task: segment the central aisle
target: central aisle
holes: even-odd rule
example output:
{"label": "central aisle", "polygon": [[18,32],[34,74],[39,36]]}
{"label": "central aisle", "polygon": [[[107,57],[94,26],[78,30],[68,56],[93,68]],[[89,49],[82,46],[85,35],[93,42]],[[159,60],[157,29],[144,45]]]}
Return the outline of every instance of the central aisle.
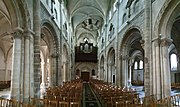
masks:
{"label": "central aisle", "polygon": [[90,86],[89,83],[85,82],[83,84],[83,105],[82,103],[83,107],[102,107],[102,106],[94,92]]}

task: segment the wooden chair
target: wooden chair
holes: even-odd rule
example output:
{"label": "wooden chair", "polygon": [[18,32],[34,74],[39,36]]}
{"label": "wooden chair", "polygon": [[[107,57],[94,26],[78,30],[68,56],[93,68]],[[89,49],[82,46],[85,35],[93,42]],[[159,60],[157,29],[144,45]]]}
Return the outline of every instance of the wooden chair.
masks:
{"label": "wooden chair", "polygon": [[63,101],[59,101],[59,107],[69,107],[69,102]]}
{"label": "wooden chair", "polygon": [[124,101],[120,101],[116,102],[116,107],[125,107],[125,105]]}
{"label": "wooden chair", "polygon": [[41,99],[35,98],[31,98],[32,103],[30,104],[34,106],[39,105],[45,107],[47,107],[49,103],[49,100],[47,99]]}
{"label": "wooden chair", "polygon": [[0,105],[1,103],[0,107],[8,107],[9,106],[9,102],[8,99],[2,98],[1,99]]}
{"label": "wooden chair", "polygon": [[11,107],[17,107],[19,102],[14,99],[7,99],[8,106]]}
{"label": "wooden chair", "polygon": [[48,106],[49,107],[58,107],[58,100],[50,100]]}
{"label": "wooden chair", "polygon": [[80,107],[80,102],[70,102],[70,107]]}
{"label": "wooden chair", "polygon": [[4,99],[0,97],[0,107],[4,106],[3,105],[3,101]]}

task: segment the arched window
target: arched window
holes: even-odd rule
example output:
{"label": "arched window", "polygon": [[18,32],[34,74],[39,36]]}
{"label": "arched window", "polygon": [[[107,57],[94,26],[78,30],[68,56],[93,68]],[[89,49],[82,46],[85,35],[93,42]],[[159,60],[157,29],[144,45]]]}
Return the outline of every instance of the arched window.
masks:
{"label": "arched window", "polygon": [[143,69],[143,62],[144,61],[140,60],[139,65],[139,69]]}
{"label": "arched window", "polygon": [[138,64],[136,60],[134,64],[134,69],[138,69]]}
{"label": "arched window", "polygon": [[172,71],[177,70],[177,55],[173,53],[173,54],[170,55],[170,61],[171,69]]}

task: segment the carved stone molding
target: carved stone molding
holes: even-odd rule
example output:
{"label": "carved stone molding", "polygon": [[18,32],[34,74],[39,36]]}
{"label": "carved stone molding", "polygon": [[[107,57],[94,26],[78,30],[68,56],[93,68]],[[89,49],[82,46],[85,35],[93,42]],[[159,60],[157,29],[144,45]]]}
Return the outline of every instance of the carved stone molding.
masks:
{"label": "carved stone molding", "polygon": [[16,38],[22,38],[23,34],[23,29],[19,28],[17,28],[14,30],[13,37]]}
{"label": "carved stone molding", "polygon": [[169,4],[171,0],[166,0],[164,4],[159,12],[155,22],[155,27],[154,28],[156,33],[158,33],[158,28],[160,25],[160,21],[161,23],[160,19],[161,20],[163,15],[165,11],[168,6],[168,4]]}
{"label": "carved stone molding", "polygon": [[169,46],[172,42],[173,40],[169,38],[165,38],[161,39],[161,43],[160,41],[161,45],[162,46]]}
{"label": "carved stone molding", "polygon": [[123,56],[122,57],[123,60],[128,60],[129,58],[129,56],[127,55]]}
{"label": "carved stone molding", "polygon": [[35,34],[32,30],[28,29],[24,31],[24,37],[27,39],[32,40],[34,36],[34,34]]}

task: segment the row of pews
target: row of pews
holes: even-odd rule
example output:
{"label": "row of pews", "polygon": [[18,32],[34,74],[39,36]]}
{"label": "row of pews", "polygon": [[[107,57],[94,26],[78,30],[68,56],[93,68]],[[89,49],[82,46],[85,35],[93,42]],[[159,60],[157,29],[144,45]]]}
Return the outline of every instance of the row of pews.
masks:
{"label": "row of pews", "polygon": [[104,107],[180,107],[180,94],[178,94],[161,99],[158,99],[156,95],[146,96],[142,98],[140,98],[138,93],[135,91],[131,89],[118,87],[119,86],[112,86],[111,84],[104,82],[100,80],[99,80],[94,79],[90,81],[90,84],[103,106]]}
{"label": "row of pews", "polygon": [[53,107],[80,107],[81,105],[82,95],[83,89],[83,85],[82,80],[78,79],[75,80],[69,81],[68,81],[63,84],[63,86],[56,87],[52,88],[50,87],[46,90],[46,94],[44,99],[48,99],[50,102],[52,106]]}
{"label": "row of pews", "polygon": [[95,80],[95,79],[90,81],[90,84],[95,92],[97,96],[101,102],[103,106],[104,107],[139,107],[137,106],[141,105],[139,101],[139,97],[138,93],[134,92],[136,91],[130,90],[127,88],[122,89],[121,87],[113,86],[110,84],[99,80]]}
{"label": "row of pews", "polygon": [[47,88],[43,99],[37,98],[29,98],[29,102],[28,100],[27,103],[23,102],[20,102],[13,99],[10,99],[0,98],[0,107],[81,107],[82,94],[83,90],[83,85],[82,80],[78,79],[74,80],[65,82],[64,83],[62,86],[50,87]]}
{"label": "row of pews", "polygon": [[[158,99],[157,96],[153,95],[149,96],[145,96],[144,98],[140,98],[138,93],[134,90],[127,88],[123,88],[116,86],[114,86],[109,83],[104,82],[100,80],[95,79],[91,79],[89,82],[90,86],[91,86],[102,105],[104,107],[180,107],[180,94],[178,94],[161,99]],[[10,99],[0,98],[0,107],[82,107],[83,81],[79,79],[74,80],[65,82],[62,86],[50,87],[47,88],[43,99],[37,98],[29,98],[29,101],[25,102],[20,102],[13,99]]]}

